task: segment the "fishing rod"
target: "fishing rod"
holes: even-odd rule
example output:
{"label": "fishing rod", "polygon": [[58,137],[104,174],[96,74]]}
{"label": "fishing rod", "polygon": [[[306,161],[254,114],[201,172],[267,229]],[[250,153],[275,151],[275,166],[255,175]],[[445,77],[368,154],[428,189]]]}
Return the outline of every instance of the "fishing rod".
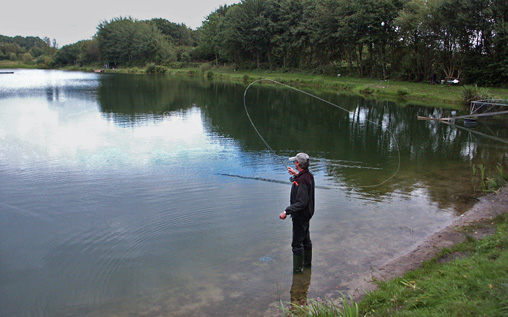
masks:
{"label": "fishing rod", "polygon": [[[350,111],[345,108],[340,106],[320,97],[315,95],[291,86],[274,80],[268,79],[258,79],[249,84],[246,88],[244,92],[243,99],[244,106],[246,114],[252,126],[261,140],[273,155],[278,158],[285,167],[288,168],[288,166],[285,161],[280,158],[264,138],[259,131],[255,125],[248,111],[246,99],[247,92],[251,86],[259,82],[270,82],[293,90],[311,97],[325,103],[329,105],[337,108],[350,114],[354,114],[354,112]],[[386,128],[386,131],[388,131],[395,145],[397,151],[398,157],[398,164],[396,169],[394,173],[389,177],[382,182],[374,185],[369,185],[359,186],[357,187],[364,188],[368,188],[377,187],[382,185],[386,183],[392,179],[398,174],[400,170],[401,162],[400,151],[399,146],[394,134],[390,129]],[[365,121],[381,127],[383,127],[378,123],[373,121],[365,118]]]}

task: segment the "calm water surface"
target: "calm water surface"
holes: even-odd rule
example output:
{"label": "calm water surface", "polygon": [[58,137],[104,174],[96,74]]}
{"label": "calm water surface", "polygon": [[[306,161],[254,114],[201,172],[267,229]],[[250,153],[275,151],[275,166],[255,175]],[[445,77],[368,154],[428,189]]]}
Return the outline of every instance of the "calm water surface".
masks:
{"label": "calm water surface", "polygon": [[[316,214],[310,225],[315,250],[312,274],[307,277],[308,297],[335,297],[354,288],[354,280],[416,246],[426,236],[443,227],[473,204],[471,182],[472,164],[490,165],[507,161],[507,146],[437,122],[417,121],[417,116],[450,115],[444,109],[376,102],[335,94],[318,95],[349,110],[343,111],[286,88],[258,84],[250,88],[246,98],[253,121],[276,153],[268,151],[248,121],[242,104],[245,85],[221,83],[185,78],[31,70],[15,70],[15,75],[0,75],[0,315],[7,316],[200,315],[260,315],[277,311],[279,300],[289,302],[292,281],[291,222],[278,220],[278,215],[288,204],[290,186],[283,162],[300,150],[310,154],[318,188]],[[506,138],[506,129],[480,125],[475,129]],[[391,177],[400,166],[400,171],[382,186],[370,187]]]}

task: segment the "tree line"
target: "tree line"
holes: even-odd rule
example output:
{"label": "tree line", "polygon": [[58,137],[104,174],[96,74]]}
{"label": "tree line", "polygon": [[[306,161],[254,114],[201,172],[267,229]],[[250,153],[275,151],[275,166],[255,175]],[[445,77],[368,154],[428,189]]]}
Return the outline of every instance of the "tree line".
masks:
{"label": "tree line", "polygon": [[200,48],[203,55],[218,64],[223,62],[249,66],[282,69],[306,69],[328,74],[346,74],[382,78],[394,78],[415,81],[426,80],[434,72],[438,78],[459,78],[465,82],[494,85],[508,84],[508,2],[504,0],[245,0],[236,5],[222,7],[208,16],[200,29]]}
{"label": "tree line", "polygon": [[463,82],[484,85],[504,85],[508,83],[508,2],[504,0],[243,0],[236,4],[222,6],[208,15],[197,30],[162,19],[140,20],[121,17],[101,22],[93,39],[66,45],[54,53],[53,64],[57,66],[99,64],[130,66],[143,66],[149,63],[173,67],[193,62],[226,65],[236,68],[255,68],[288,71],[300,70],[325,74],[336,74],[415,81],[427,80],[433,74],[439,79],[459,78]]}
{"label": "tree line", "polygon": [[26,63],[31,63],[35,62],[43,68],[49,67],[52,63],[52,57],[58,51],[56,40],[51,41],[51,39],[47,37],[43,39],[31,36],[25,37],[17,36],[11,37],[0,35],[0,60],[7,60],[16,61],[20,60]]}

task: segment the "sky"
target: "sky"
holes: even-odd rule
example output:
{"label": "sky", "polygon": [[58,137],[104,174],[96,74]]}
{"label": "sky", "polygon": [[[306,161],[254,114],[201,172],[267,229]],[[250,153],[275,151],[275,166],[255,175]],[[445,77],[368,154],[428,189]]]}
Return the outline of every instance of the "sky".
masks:
{"label": "sky", "polygon": [[175,23],[182,23],[193,29],[198,28],[208,15],[224,4],[240,3],[240,0],[144,0],[140,1],[122,0],[95,0],[81,1],[49,0],[45,1],[37,0],[22,1],[18,0],[10,0],[2,4],[3,13],[0,22],[0,35],[13,36],[37,36],[41,38],[49,37],[52,42],[55,38],[59,47],[92,38],[95,33],[100,22],[117,17],[130,17],[140,20],[156,18],[163,18]]}

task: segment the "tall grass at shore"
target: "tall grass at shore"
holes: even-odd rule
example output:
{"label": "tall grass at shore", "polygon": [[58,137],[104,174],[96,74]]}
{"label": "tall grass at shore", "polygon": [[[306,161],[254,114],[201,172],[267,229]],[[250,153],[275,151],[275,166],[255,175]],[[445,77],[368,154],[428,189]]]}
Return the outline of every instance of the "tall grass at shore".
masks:
{"label": "tall grass at shore", "polygon": [[314,300],[309,301],[309,305],[299,306],[295,304],[291,303],[289,310],[285,308],[282,303],[283,315],[287,317],[292,316],[297,316],[299,317],[308,316],[333,317],[331,316],[350,317],[359,317],[359,309],[358,304],[353,301],[351,297],[347,298],[343,295],[339,300],[338,304],[331,300],[320,301]]}
{"label": "tall grass at shore", "polygon": [[477,85],[465,85],[462,90],[463,105],[468,109],[469,109],[470,104],[472,101],[479,100],[494,99],[487,88],[478,87]]}
{"label": "tall grass at shore", "polygon": [[472,175],[473,191],[481,191],[485,193],[493,193],[498,191],[501,187],[505,186],[508,182],[508,171],[499,162],[495,169],[491,171],[487,171],[484,165],[480,164],[472,166]]}

